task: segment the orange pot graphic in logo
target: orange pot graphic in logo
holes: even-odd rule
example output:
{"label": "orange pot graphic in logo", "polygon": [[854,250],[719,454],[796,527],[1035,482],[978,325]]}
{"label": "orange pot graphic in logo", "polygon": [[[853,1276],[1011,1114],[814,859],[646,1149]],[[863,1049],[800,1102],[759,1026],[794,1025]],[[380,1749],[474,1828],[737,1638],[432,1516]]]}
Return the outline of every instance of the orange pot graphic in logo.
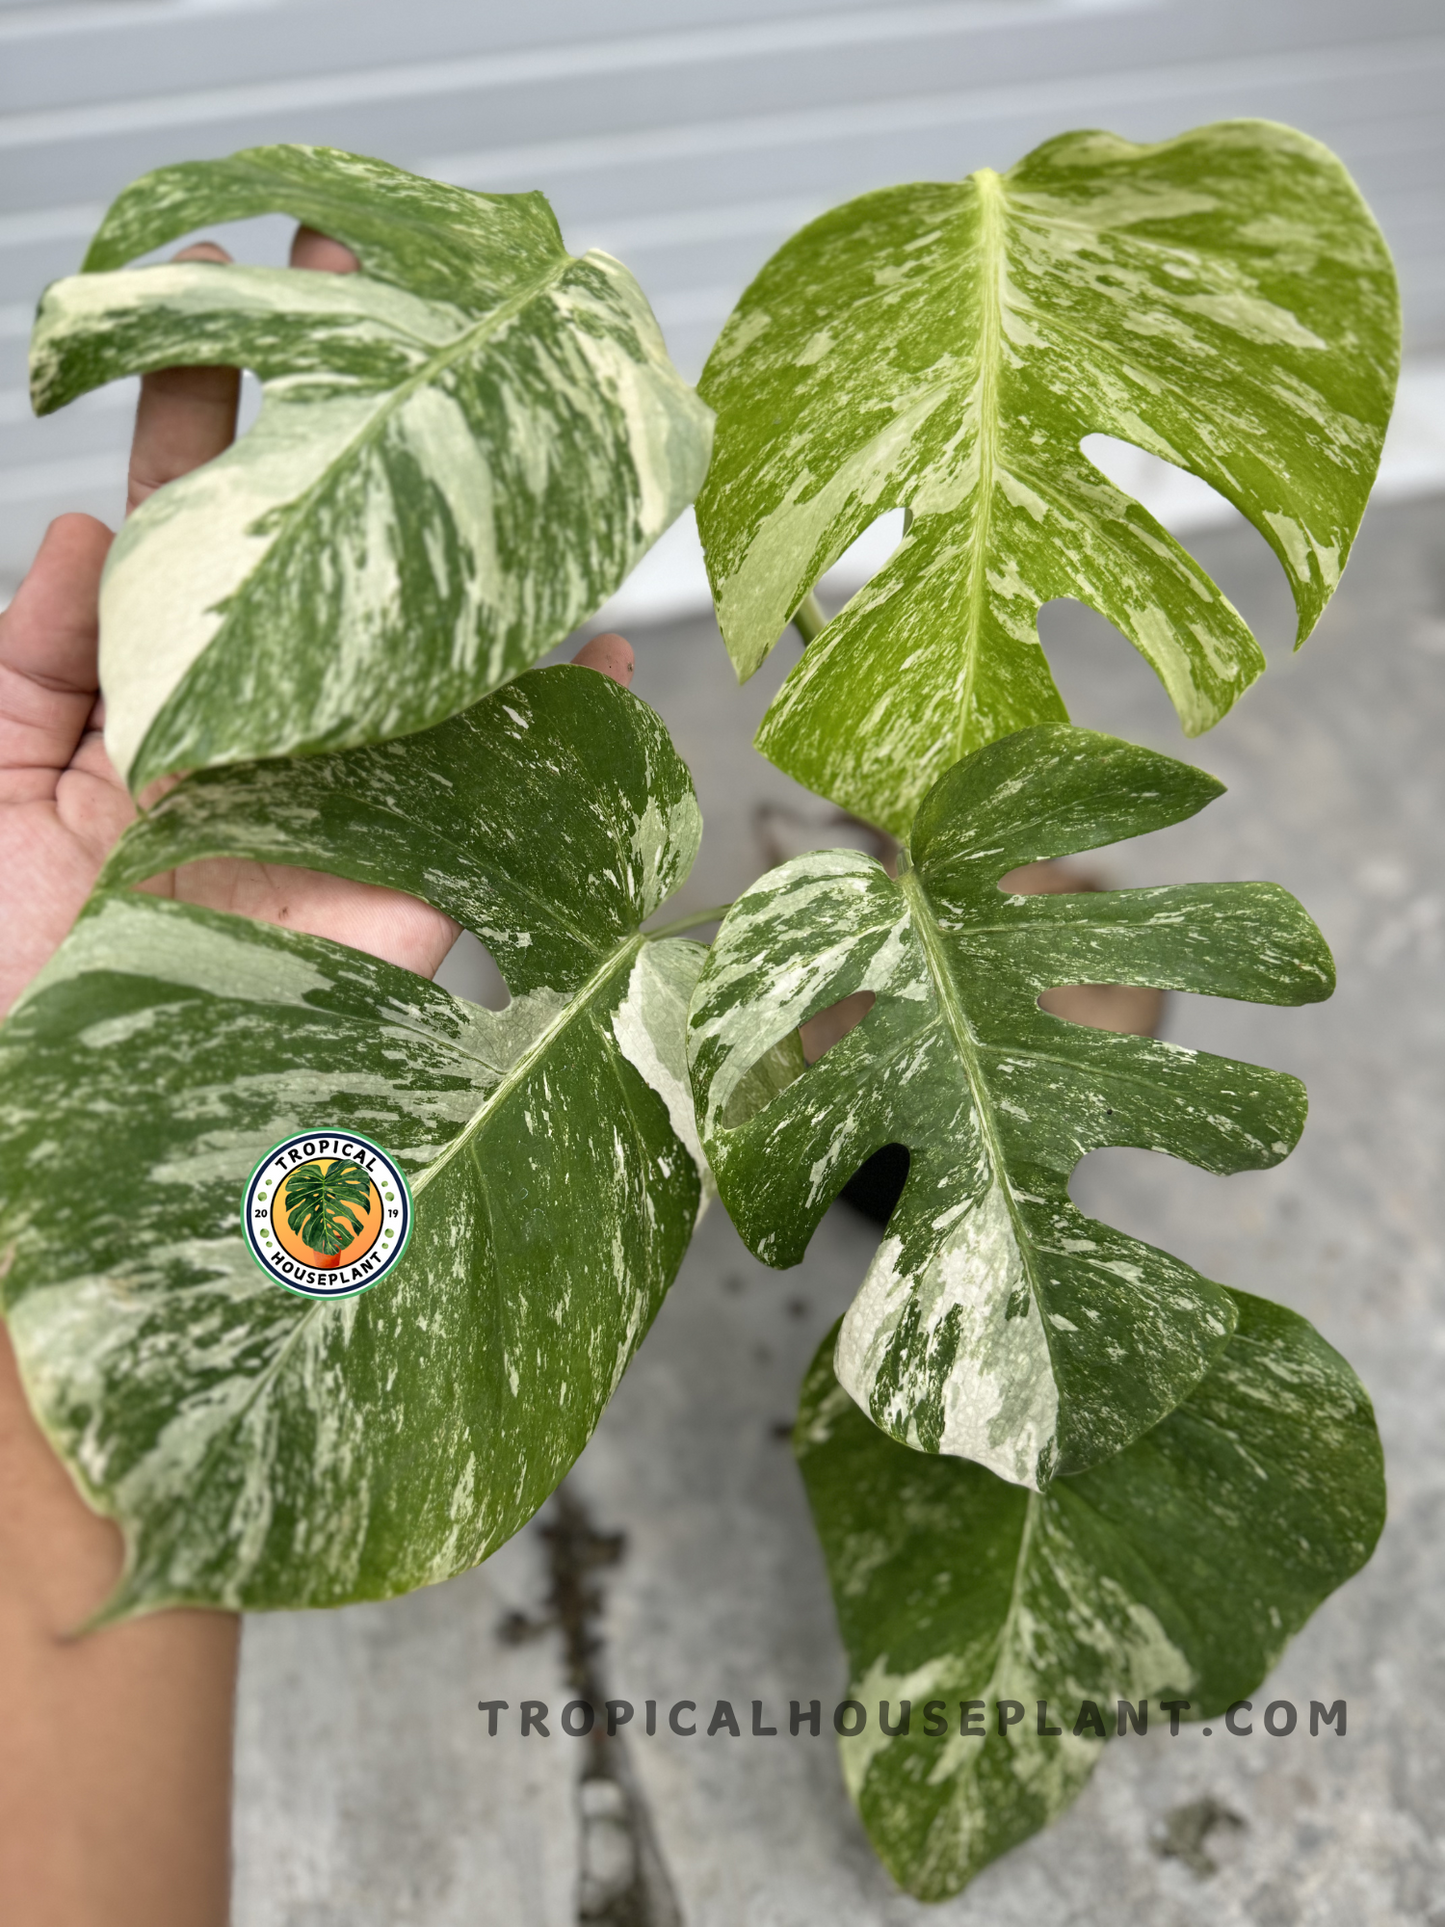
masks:
{"label": "orange pot graphic in logo", "polygon": [[243,1229],[254,1258],[276,1283],[311,1297],[345,1297],[378,1282],[401,1256],[410,1234],[412,1209],[408,1187],[398,1165],[379,1147],[353,1133],[329,1131],[301,1134],[273,1147],[251,1177],[243,1208]]}

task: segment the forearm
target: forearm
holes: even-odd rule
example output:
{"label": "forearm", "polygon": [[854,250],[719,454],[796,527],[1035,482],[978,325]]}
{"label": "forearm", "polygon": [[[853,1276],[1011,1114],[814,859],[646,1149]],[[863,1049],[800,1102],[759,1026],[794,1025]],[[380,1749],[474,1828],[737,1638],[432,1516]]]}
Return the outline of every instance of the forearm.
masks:
{"label": "forearm", "polygon": [[86,1507],[27,1409],[5,1329],[0,1325],[0,1914],[10,1927],[220,1927],[228,1912],[231,1751],[239,1620],[231,1613],[166,1611],[77,1639],[69,1636],[106,1598],[121,1568],[119,1531]]}

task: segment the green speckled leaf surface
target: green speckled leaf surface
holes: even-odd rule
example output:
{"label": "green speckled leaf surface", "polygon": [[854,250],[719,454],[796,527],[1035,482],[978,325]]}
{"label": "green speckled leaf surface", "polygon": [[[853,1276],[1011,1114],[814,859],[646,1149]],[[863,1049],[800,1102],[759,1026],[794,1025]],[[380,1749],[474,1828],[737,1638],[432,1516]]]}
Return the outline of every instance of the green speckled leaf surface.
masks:
{"label": "green speckled leaf surface", "polygon": [[[124,840],[76,929],[0,1031],[0,1260],[6,1317],[34,1410],[88,1498],[121,1522],[129,1556],[111,1618],[179,1601],[248,1608],[314,1606],[392,1595],[472,1566],[529,1518],[577,1456],[672,1280],[700,1208],[702,1176],[686,1082],[683,1024],[702,946],[638,928],[688,872],[701,830],[690,780],[653,712],[595,671],[572,667],[532,671],[467,713],[402,743],[206,774],[181,785]],[[407,1253],[375,1288],[339,1303],[298,1298],[268,1281],[243,1244],[239,1212],[249,1172],[282,1137],[332,1127],[364,1133],[406,1171],[416,1211]],[[132,891],[130,883],[171,865],[220,854],[297,863],[404,889],[445,909],[493,946],[513,996],[495,1013],[343,945]]]}
{"label": "green speckled leaf surface", "polygon": [[1338,160],[1309,137],[1270,122],[1233,120],[1142,147],[1103,132],[1064,134],[1004,173],[884,189],[832,210],[787,242],[746,292],[710,356],[699,391],[718,411],[717,451],[697,509],[721,626],[740,676],[753,673],[817,578],[880,513],[905,507],[909,532],[889,562],[812,643],[764,718],[757,745],[785,771],[861,816],[901,834],[931,782],[967,751],[1029,724],[1066,718],[1036,631],[1042,602],[1076,596],[1112,621],[1155,668],[1190,735],[1216,723],[1265,666],[1257,642],[1219,588],[1153,518],[1085,459],[1079,443],[1092,432],[1120,437],[1199,475],[1240,508],[1273,546],[1293,590],[1303,640],[1337,585],[1375,475],[1397,374],[1399,321],[1393,266],[1374,221]]}
{"label": "green speckled leaf surface", "polygon": [[[277,146],[159,170],[128,187],[102,225],[81,273],[46,291],[32,343],[32,394],[42,413],[119,376],[174,365],[227,364],[252,368],[265,384],[260,418],[229,452],[153,495],[129,520],[112,550],[103,584],[101,662],[110,755],[135,790],[164,772],[383,740],[436,724],[528,667],[597,607],[694,496],[708,464],[712,417],[671,366],[653,315],[630,273],[604,253],[570,256],[542,195],[482,195],[420,179],[383,163],[325,149]],[[198,226],[265,212],[287,212],[350,245],[363,267],[350,276],[190,262],[127,270],[120,264]]]}
{"label": "green speckled leaf surface", "polygon": [[[1143,984],[1288,1005],[1328,996],[1334,967],[1320,934],[1294,898],[1269,883],[1228,883],[1047,896],[1004,896],[997,883],[1012,868],[1158,829],[1192,815],[1221,791],[1213,777],[1147,750],[1065,725],[1041,725],[991,745],[954,766],[923,802],[897,881],[873,859],[847,849],[799,857],[766,875],[727,913],[700,978],[690,1014],[688,1048],[703,1143],[725,1205],[751,1249],[774,1266],[797,1263],[829,1203],[868,1155],[894,1141],[910,1150],[908,1182],[838,1340],[837,1369],[845,1388],[886,1432],[916,1448],[974,1459],[1008,1480],[1033,1487],[1117,1453],[1175,1407],[1203,1376],[1234,1326],[1231,1294],[1166,1254],[1082,1215],[1069,1199],[1068,1178],[1082,1155],[1108,1145],[1165,1151],[1215,1173],[1270,1167],[1290,1151],[1305,1121],[1305,1091],[1293,1077],[1154,1040],[1087,1029],[1038,1009],[1042,990],[1077,981]],[[790,1077],[775,1048],[806,1019],[858,990],[875,993],[869,1014],[810,1068]]]}
{"label": "green speckled leaf surface", "polygon": [[[840,1743],[845,1777],[878,1854],[905,1889],[929,1901],[956,1893],[987,1863],[1047,1823],[1078,1794],[1118,1722],[1117,1701],[1150,1701],[1150,1725],[1167,1723],[1161,1699],[1188,1700],[1184,1719],[1209,1719],[1254,1691],[1315,1607],[1367,1560],[1385,1520],[1382,1456],[1369,1400],[1349,1366],[1297,1314],[1235,1292],[1234,1336],[1190,1399],[1128,1451],[1089,1472],[1056,1481],[1047,1495],[1026,1494],[978,1466],[907,1450],[871,1425],[836,1381],[826,1340],[805,1381],[795,1443],[830,1575],[854,1696],[868,1714],[865,1729]],[[880,1730],[879,1702],[896,1728],[909,1701],[909,1732],[890,1738]],[[962,1734],[962,1703],[974,1700],[978,1733]],[[999,1701],[1023,1716],[999,1732]]]}

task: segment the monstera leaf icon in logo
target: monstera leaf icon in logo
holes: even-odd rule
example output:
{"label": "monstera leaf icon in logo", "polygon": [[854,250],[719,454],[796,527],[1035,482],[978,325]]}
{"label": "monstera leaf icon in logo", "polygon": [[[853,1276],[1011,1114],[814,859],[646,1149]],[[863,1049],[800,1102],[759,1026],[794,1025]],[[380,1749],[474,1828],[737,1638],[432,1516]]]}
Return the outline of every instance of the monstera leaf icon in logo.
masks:
{"label": "monstera leaf icon in logo", "polygon": [[362,1167],[345,1158],[328,1163],[312,1162],[298,1166],[284,1182],[287,1222],[309,1250],[317,1254],[318,1267],[337,1266],[340,1252],[363,1233],[366,1223],[355,1215],[356,1208],[368,1215],[372,1201],[372,1183]]}
{"label": "monstera leaf icon in logo", "polygon": [[261,1268],[282,1287],[315,1298],[345,1298],[375,1285],[393,1268],[405,1249],[412,1223],[412,1200],[402,1172],[383,1149],[356,1134],[333,1130],[291,1137],[271,1149],[250,1178],[243,1209],[243,1225],[249,1247]]}

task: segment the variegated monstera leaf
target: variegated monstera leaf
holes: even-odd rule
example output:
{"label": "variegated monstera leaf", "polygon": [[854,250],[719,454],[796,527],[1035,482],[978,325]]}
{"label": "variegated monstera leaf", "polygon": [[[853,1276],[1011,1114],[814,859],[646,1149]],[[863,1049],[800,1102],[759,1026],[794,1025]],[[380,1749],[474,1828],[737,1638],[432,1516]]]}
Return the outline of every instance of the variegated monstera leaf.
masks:
{"label": "variegated monstera leaf", "polygon": [[904,506],[909,530],[888,564],[810,646],[763,720],[757,746],[805,785],[901,835],[931,782],[968,751],[1027,724],[1067,718],[1038,639],[1037,611],[1049,598],[1077,597],[1111,620],[1155,668],[1190,735],[1213,725],[1265,666],[1251,631],[1202,568],[1081,453],[1081,438],[1099,431],[1135,444],[1200,476],[1240,508],[1273,546],[1293,588],[1303,641],[1337,585],[1375,474],[1394,388],[1399,330],[1395,276],[1381,235],[1342,166],[1318,143],[1275,123],[1236,120],[1144,147],[1095,131],[1050,140],[1008,172],[876,191],[826,214],[784,245],[744,295],[710,356],[699,391],[718,411],[717,451],[697,509],[721,626],[740,676],[752,674],[820,575],[879,514]]}
{"label": "variegated monstera leaf", "polygon": [[[110,756],[135,789],[166,771],[378,741],[438,723],[528,667],[597,607],[695,494],[707,466],[712,418],[671,366],[651,311],[629,272],[605,254],[569,255],[543,196],[470,193],[334,150],[280,146],[159,170],[128,187],[108,213],[79,275],[52,285],[42,303],[32,348],[33,401],[42,414],[115,377],[171,365],[228,364],[254,369],[265,385],[260,419],[227,454],[155,494],[128,522],[110,555],[102,592],[101,672]],[[349,245],[363,264],[352,276],[187,262],[122,271],[123,263],[203,224],[283,211]]]}
{"label": "variegated monstera leaf", "polygon": [[[1040,725],[978,751],[946,774],[922,805],[896,881],[876,860],[847,849],[801,856],[766,875],[725,917],[693,997],[688,1046],[703,1142],[728,1211],[754,1253],[778,1267],[797,1263],[830,1201],[868,1155],[894,1141],[912,1154],[905,1189],[837,1343],[838,1378],[882,1429],[917,1449],[966,1457],[1033,1488],[1117,1453],[1174,1408],[1208,1370],[1235,1325],[1232,1296],[1175,1259],[1080,1214],[1069,1198],[1068,1179],[1080,1156],[1106,1145],[1166,1151],[1214,1173],[1271,1167],[1291,1150],[1305,1121],[1305,1091],[1293,1077],[1136,1036],[1100,1032],[1047,1015],[1036,1003],[1042,990],[1079,981],[1150,985],[1285,1005],[1321,1000],[1334,986],[1330,953],[1302,907],[1277,885],[1240,883],[1008,897],[996,886],[1012,868],[1157,829],[1190,816],[1221,792],[1213,777],[1157,754],[1067,725]],[[790,1040],[801,1022],[860,990],[876,1000],[862,1021],[808,1070]]]}
{"label": "variegated monstera leaf", "polygon": [[1211,1719],[1253,1693],[1312,1610],[1367,1560],[1385,1519],[1382,1457],[1369,1400],[1351,1369],[1298,1315],[1243,1294],[1231,1294],[1234,1336],[1191,1397],[1130,1450],[1089,1472],[1057,1481],[1047,1495],[1026,1494],[977,1466],[909,1451],[872,1427],[835,1380],[826,1342],[805,1381],[795,1443],[827,1561],[855,1697],[867,1724],[841,1745],[844,1774],[876,1850],[902,1886],[927,1901],[952,1895],[992,1859],[1050,1821],[1081,1790],[1108,1736],[1134,1729],[1130,1720]]}
{"label": "variegated monstera leaf", "polygon": [[[701,829],[691,782],[653,711],[593,670],[540,669],[434,730],[372,749],[203,773],[177,788],[121,842],[76,929],[0,1030],[0,1263],[6,1316],[34,1410],[86,1496],[123,1526],[128,1559],[110,1618],[186,1600],[235,1607],[319,1606],[394,1594],[472,1566],[529,1518],[577,1456],[669,1286],[695,1224],[702,1182],[683,1057],[686,1005],[703,953],[695,942],[642,936],[638,927],[688,871]],[[248,1175],[278,1140],[331,1126],[362,1133],[390,1153],[409,1177],[415,1216],[406,1254],[374,1289],[338,1303],[299,1297],[273,1284],[248,1254],[239,1219]],[[488,942],[513,998],[496,1013],[342,945],[127,888],[166,867],[208,856],[258,857],[400,888],[441,907]]]}

